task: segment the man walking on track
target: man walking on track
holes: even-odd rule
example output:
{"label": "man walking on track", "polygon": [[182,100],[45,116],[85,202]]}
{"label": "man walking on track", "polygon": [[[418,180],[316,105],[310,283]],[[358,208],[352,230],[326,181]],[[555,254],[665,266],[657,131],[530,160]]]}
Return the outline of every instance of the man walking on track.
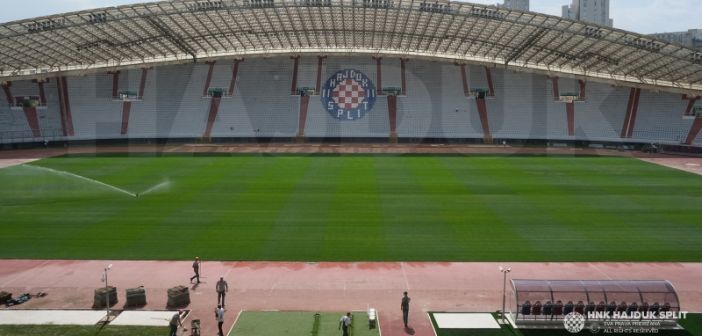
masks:
{"label": "man walking on track", "polygon": [[218,304],[221,304],[222,307],[225,307],[225,300],[226,292],[228,292],[228,285],[226,281],[225,282],[222,276],[219,281],[218,281],[216,285],[216,289],[218,296]]}
{"label": "man walking on track", "polygon": [[406,330],[408,327],[408,319],[410,299],[408,296],[408,292],[405,291],[401,303],[401,309],[403,313],[403,320],[405,328]]}
{"label": "man walking on track", "polygon": [[197,258],[196,256],[195,260],[192,265],[194,273],[194,276],[190,278],[190,282],[192,283],[193,279],[196,279],[196,283],[199,284],[200,282],[200,270],[201,262],[198,256]]}
{"label": "man walking on track", "polygon": [[342,335],[345,336],[349,336],[349,331],[352,321],[350,312],[349,311],[346,315],[342,316],[339,323],[339,327],[342,331]]}
{"label": "man walking on track", "polygon": [[224,336],[222,328],[224,320],[224,313],[225,311],[222,305],[218,305],[216,309],[215,310],[215,315],[218,325],[218,335],[220,336]]}

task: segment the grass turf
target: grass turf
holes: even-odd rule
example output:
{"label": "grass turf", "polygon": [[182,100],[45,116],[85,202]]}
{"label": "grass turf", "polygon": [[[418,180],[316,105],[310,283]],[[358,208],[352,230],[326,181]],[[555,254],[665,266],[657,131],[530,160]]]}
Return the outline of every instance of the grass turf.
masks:
{"label": "grass turf", "polygon": [[[556,330],[520,329],[514,329],[509,326],[504,326],[500,329],[439,329],[434,318],[433,313],[430,313],[430,318],[436,332],[437,336],[567,336],[580,335],[584,336],[589,335],[604,335],[603,330],[598,333],[594,333],[589,330],[584,330],[579,333],[575,334],[569,332],[564,329]],[[688,314],[686,319],[681,320],[679,324],[685,329],[683,330],[659,330],[657,335],[666,336],[702,336],[702,314]],[[650,333],[645,334],[627,333],[614,333],[610,332],[609,334],[618,335],[624,335],[637,336],[650,335]]]}
{"label": "grass turf", "polygon": [[0,327],[0,336],[35,336],[39,335],[44,336],[162,336],[168,334],[168,328],[156,327],[118,327],[110,326],[103,328],[92,326],[67,326],[45,325],[24,325],[20,326],[4,325]]}
{"label": "grass turf", "polygon": [[[261,336],[278,335],[283,336],[287,335],[294,336],[304,335],[315,336],[336,336],[342,334],[339,330],[339,320],[343,313],[320,313],[319,323],[315,323],[315,312],[242,312],[237,322],[229,336]],[[378,328],[372,329],[368,329],[368,319],[366,313],[352,313],[353,319],[352,328],[350,332],[350,336],[379,336]]]}
{"label": "grass turf", "polygon": [[[3,240],[0,258],[113,259],[190,259],[193,255],[220,260],[355,261],[503,261],[702,261],[702,177],[628,158],[604,157],[472,156],[179,156],[139,156],[58,157],[37,161],[34,165],[73,173],[142,195],[137,198],[91,181],[21,165],[0,170],[0,224]],[[151,193],[143,192],[163,182],[167,183]]]}

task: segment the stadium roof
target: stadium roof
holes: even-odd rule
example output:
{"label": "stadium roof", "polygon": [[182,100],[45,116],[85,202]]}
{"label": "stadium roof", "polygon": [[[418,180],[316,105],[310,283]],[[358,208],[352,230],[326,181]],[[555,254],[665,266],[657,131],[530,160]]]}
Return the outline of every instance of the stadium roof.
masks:
{"label": "stadium roof", "polygon": [[0,25],[0,77],[2,81],[165,64],[189,62],[207,59],[270,56],[294,54],[361,54],[438,59],[457,62],[480,63],[555,75],[594,79],[611,83],[687,93],[702,92],[702,52],[634,33],[542,14],[461,2],[409,0],[229,0],[189,1],[175,0],[96,9],[12,22]]}

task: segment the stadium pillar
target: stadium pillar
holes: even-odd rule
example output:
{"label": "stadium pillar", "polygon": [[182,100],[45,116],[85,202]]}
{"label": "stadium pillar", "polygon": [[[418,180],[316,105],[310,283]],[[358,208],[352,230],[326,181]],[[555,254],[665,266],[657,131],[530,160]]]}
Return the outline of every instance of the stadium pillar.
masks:
{"label": "stadium pillar", "polygon": [[138,97],[139,99],[143,99],[145,92],[145,88],[148,70],[150,70],[147,68],[142,68],[142,72],[140,81],[140,85],[138,93]]}
{"label": "stadium pillar", "polygon": [[397,96],[393,94],[387,95],[388,105],[389,118],[390,130],[390,142],[397,143],[398,138],[397,131]]}
{"label": "stadium pillar", "polygon": [[574,127],[575,129],[574,123],[575,103],[573,102],[569,102],[566,104],[567,120],[567,126],[568,136],[574,136]]}
{"label": "stadium pillar", "polygon": [[221,97],[214,96],[216,97],[212,97],[212,101],[211,101],[207,124],[205,132],[203,135],[203,139],[209,140],[211,136],[212,129],[217,116],[221,100]]}
{"label": "stadium pillar", "polygon": [[485,98],[477,97],[475,98],[479,114],[484,136],[484,141],[487,145],[492,143],[492,138],[489,126],[487,107]]}
{"label": "stadium pillar", "polygon": [[41,132],[38,119],[36,107],[23,107],[24,113],[34,137],[41,137]]}
{"label": "stadium pillar", "polygon": [[409,59],[402,58],[400,59],[401,63],[401,95],[406,97],[407,93],[406,72],[406,64]]}
{"label": "stadium pillar", "polygon": [[383,94],[382,83],[382,57],[372,57],[376,62],[376,95],[379,96]]}
{"label": "stadium pillar", "polygon": [[495,96],[495,93],[493,81],[491,70],[490,68],[486,66],[485,69],[489,93],[488,91],[488,96],[493,97]]}
{"label": "stadium pillar", "polygon": [[309,102],[309,96],[305,94],[305,95],[301,96],[300,99],[299,120],[298,127],[297,140],[301,142],[305,135],[306,121],[307,117]]}
{"label": "stadium pillar", "polygon": [[120,71],[115,71],[113,72],[109,72],[110,75],[111,73],[113,77],[112,86],[112,99],[117,99],[119,95],[118,93],[119,89],[119,79]]}
{"label": "stadium pillar", "polygon": [[74,136],[74,130],[72,120],[72,116],[70,108],[70,104],[68,92],[67,82],[65,77],[57,77],[57,84],[59,100],[59,105],[61,116],[61,120],[63,132],[63,136]]}
{"label": "stadium pillar", "polygon": [[11,82],[3,82],[2,85],[3,90],[5,94],[8,104],[9,105],[14,105],[14,98],[11,92]]}
{"label": "stadium pillar", "polygon": [[35,83],[37,83],[39,91],[40,102],[42,106],[45,106],[47,103],[46,97],[44,83],[48,80],[40,79],[38,80],[34,80]]}
{"label": "stadium pillar", "polygon": [[293,61],[293,71],[291,83],[291,95],[295,95],[297,94],[298,74],[299,66],[299,62],[300,56],[292,56],[290,57]]}
{"label": "stadium pillar", "polygon": [[463,90],[465,98],[470,96],[470,90],[466,72],[466,65],[464,64],[457,64],[460,68]]}
{"label": "stadium pillar", "polygon": [[324,59],[328,56],[317,56],[318,60],[317,69],[317,74],[315,90],[315,94],[319,95],[321,90],[322,72],[323,63]]}
{"label": "stadium pillar", "polygon": [[559,82],[559,78],[557,77],[551,77],[552,83],[553,100],[558,100],[560,99]]}
{"label": "stadium pillar", "polygon": [[641,89],[637,88],[631,88],[625,117],[621,132],[621,138],[630,138],[633,136],[633,132],[635,124],[639,101],[640,97]]}
{"label": "stadium pillar", "polygon": [[698,100],[700,100],[702,97],[698,96],[693,96],[683,95],[682,99],[684,100],[688,100],[688,104],[686,108],[685,115],[688,116],[693,115],[693,109]]}
{"label": "stadium pillar", "polygon": [[235,91],[237,77],[238,77],[239,64],[244,60],[242,59],[235,59],[234,62],[230,84],[228,94],[229,96],[233,96]]}
{"label": "stadium pillar", "polygon": [[580,80],[578,81],[579,85],[579,99],[581,100],[585,100],[586,98],[586,83],[584,80]]}
{"label": "stadium pillar", "polygon": [[124,101],[123,104],[122,113],[121,134],[125,136],[128,132],[128,128],[130,115],[131,107],[132,104],[131,101]]}
{"label": "stadium pillar", "polygon": [[205,63],[209,66],[208,71],[203,91],[203,97],[207,97],[211,82],[213,74],[214,66],[216,62],[217,61],[210,61]]}
{"label": "stadium pillar", "polygon": [[696,117],[691,127],[686,140],[685,144],[690,145],[692,145],[698,135],[702,129],[702,117]]}

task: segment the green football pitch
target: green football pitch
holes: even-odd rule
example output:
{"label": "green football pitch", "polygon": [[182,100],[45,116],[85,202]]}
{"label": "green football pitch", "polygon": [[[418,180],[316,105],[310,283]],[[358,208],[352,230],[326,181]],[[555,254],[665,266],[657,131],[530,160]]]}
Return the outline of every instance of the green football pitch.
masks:
{"label": "green football pitch", "polygon": [[629,158],[613,157],[501,156],[244,155],[230,156],[175,155],[106,155],[57,157],[0,170],[0,258],[109,259],[188,259],[196,255],[212,260],[364,261],[702,261],[702,177]]}
{"label": "green football pitch", "polygon": [[[228,336],[268,336],[272,335],[281,336],[337,336],[342,334],[339,330],[339,321],[343,313],[336,313],[324,312],[320,313],[308,312],[255,312],[243,311]],[[349,332],[351,336],[376,336],[381,335],[378,328],[369,329],[367,313],[352,313],[352,323]]]}

